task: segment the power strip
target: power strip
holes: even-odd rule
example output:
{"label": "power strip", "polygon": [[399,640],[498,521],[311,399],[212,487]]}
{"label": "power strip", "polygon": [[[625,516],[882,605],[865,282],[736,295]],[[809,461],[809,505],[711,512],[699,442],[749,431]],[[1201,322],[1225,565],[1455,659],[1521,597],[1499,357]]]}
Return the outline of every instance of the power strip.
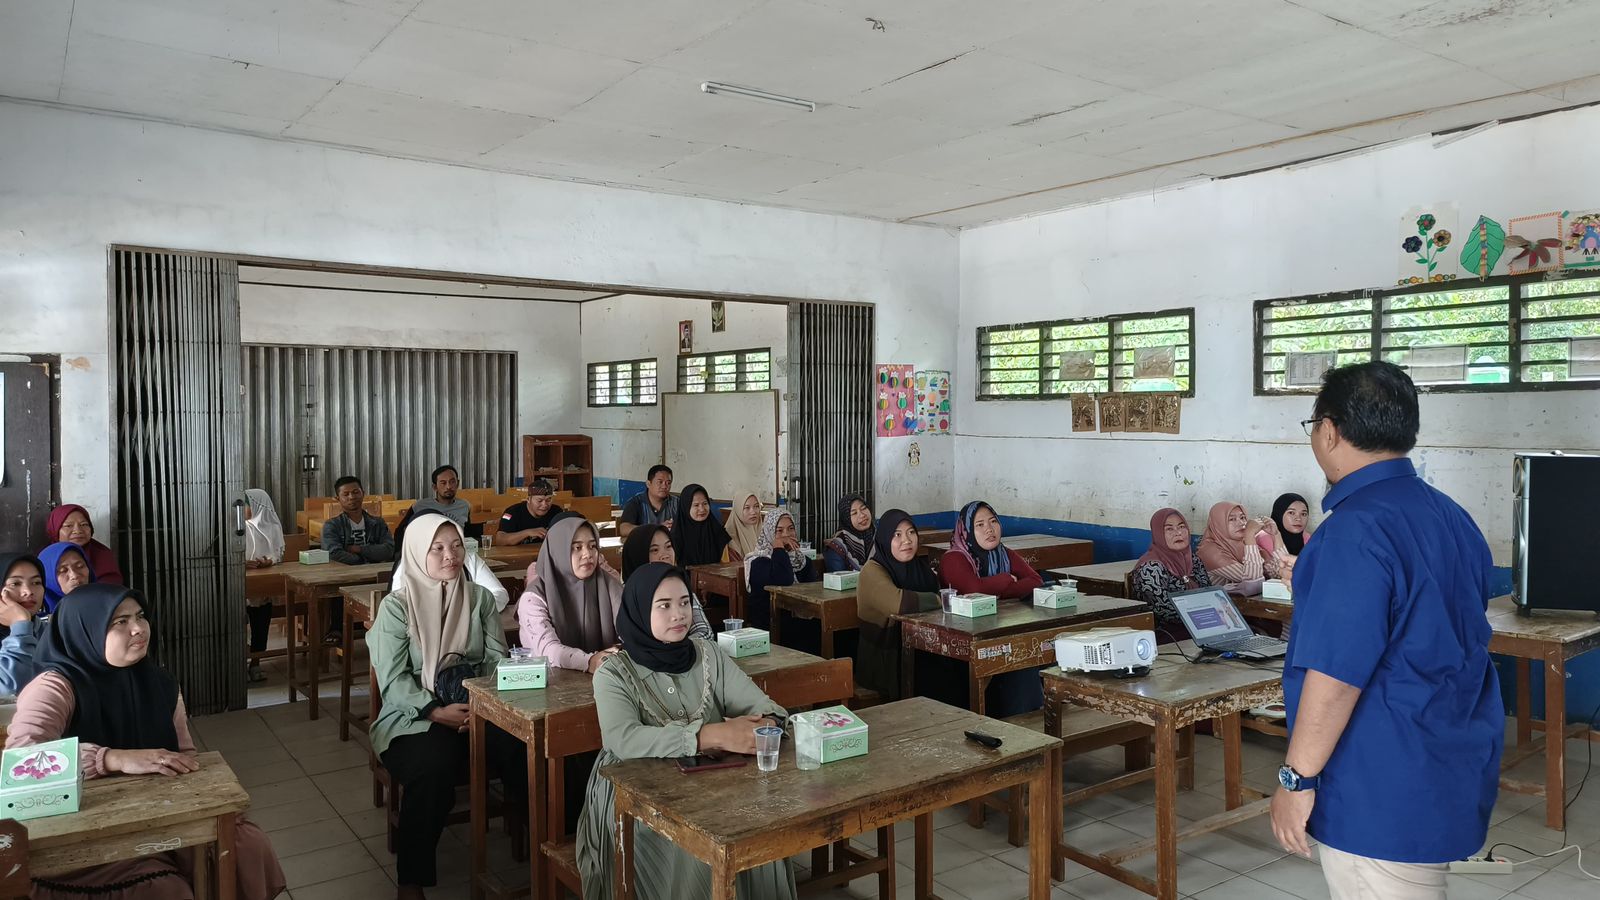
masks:
{"label": "power strip", "polygon": [[1450,862],[1449,871],[1455,874],[1499,874],[1508,875],[1513,873],[1513,862],[1507,859],[1499,858],[1470,857],[1465,860]]}

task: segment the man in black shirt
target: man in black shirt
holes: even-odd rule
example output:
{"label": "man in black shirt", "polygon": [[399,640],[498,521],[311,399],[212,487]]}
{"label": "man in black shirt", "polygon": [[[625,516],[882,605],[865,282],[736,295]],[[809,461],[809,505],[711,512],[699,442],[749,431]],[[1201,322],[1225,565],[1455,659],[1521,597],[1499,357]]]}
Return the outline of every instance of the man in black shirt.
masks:
{"label": "man in black shirt", "polygon": [[504,546],[542,542],[550,525],[564,510],[552,503],[554,490],[552,484],[547,480],[540,478],[535,480],[528,486],[528,500],[524,503],[518,503],[506,509],[500,521],[499,531],[493,538],[493,544]]}

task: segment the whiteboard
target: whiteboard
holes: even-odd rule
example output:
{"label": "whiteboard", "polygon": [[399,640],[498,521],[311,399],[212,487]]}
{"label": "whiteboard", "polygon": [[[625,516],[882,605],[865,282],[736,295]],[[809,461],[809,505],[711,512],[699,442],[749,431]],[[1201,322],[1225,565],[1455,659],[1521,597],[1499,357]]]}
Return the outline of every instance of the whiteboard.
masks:
{"label": "whiteboard", "polygon": [[710,393],[665,393],[661,395],[663,460],[673,471],[677,489],[696,482],[705,486],[713,498],[735,501],[737,493],[755,489],[763,502],[775,503],[779,484],[778,451],[779,433],[779,407],[777,391]]}

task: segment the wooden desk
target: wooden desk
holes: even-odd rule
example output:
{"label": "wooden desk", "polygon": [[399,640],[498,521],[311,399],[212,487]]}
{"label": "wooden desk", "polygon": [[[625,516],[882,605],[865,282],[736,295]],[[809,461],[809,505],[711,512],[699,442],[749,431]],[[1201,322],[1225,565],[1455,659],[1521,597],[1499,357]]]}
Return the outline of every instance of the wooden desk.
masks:
{"label": "wooden desk", "polygon": [[825,589],[820,581],[779,587],[769,585],[768,594],[771,599],[771,642],[775,645],[780,641],[782,612],[786,611],[795,618],[818,621],[821,629],[821,656],[830,659],[835,658],[834,637],[836,632],[858,628],[856,589],[834,591]]}
{"label": "wooden desk", "polygon": [[746,596],[743,563],[721,563],[712,565],[690,566],[689,571],[691,582],[690,589],[704,604],[707,595],[728,597],[728,617],[744,619]]}
{"label": "wooden desk", "polygon": [[[550,667],[545,689],[500,692],[491,676],[466,681],[470,699],[472,849],[470,882],[475,900],[489,890],[501,895],[508,893],[486,869],[487,779],[484,722],[492,723],[526,745],[527,755],[531,843],[529,883],[548,894],[551,875],[542,850],[544,843],[564,830],[564,757],[601,748],[601,737],[593,696],[592,676],[584,672]],[[772,652],[735,661],[773,701],[787,709],[847,701],[853,690],[850,662],[826,660],[787,648],[774,647]]]}
{"label": "wooden desk", "polygon": [[[1546,798],[1546,826],[1554,831],[1565,828],[1565,792],[1564,739],[1588,733],[1588,723],[1566,725],[1566,661],[1600,647],[1600,616],[1588,612],[1536,611],[1529,616],[1519,616],[1510,595],[1491,599],[1487,613],[1492,632],[1488,650],[1515,658],[1517,711],[1516,747],[1503,754],[1502,769],[1507,770],[1538,752],[1542,745],[1546,755],[1546,776],[1544,785],[1502,778],[1502,789]],[[1542,724],[1543,742],[1533,740],[1534,723],[1531,719],[1530,666],[1544,664],[1545,719]]]}
{"label": "wooden desk", "polygon": [[[1144,678],[1118,679],[1051,668],[1043,672],[1047,733],[1059,734],[1062,704],[1071,703],[1153,726],[1155,748],[1156,836],[1097,854],[1066,845],[1059,823],[1051,826],[1059,855],[1163,900],[1177,898],[1177,841],[1215,831],[1268,812],[1268,795],[1242,786],[1240,711],[1282,700],[1281,671],[1271,667],[1255,667],[1236,660],[1196,665],[1162,655]],[[1179,732],[1202,720],[1217,718],[1224,747],[1224,796],[1226,811],[1177,830],[1176,796],[1179,788]],[[1152,851],[1156,854],[1156,879],[1152,880],[1122,866],[1125,861]],[[1254,801],[1245,806],[1247,793]]]}
{"label": "wooden desk", "polygon": [[1096,627],[1153,628],[1153,618],[1148,605],[1120,598],[1083,596],[1075,609],[1058,610],[1037,608],[1021,601],[1001,600],[998,615],[970,619],[940,611],[895,615],[901,626],[902,660],[902,696],[915,696],[915,660],[917,650],[966,662],[969,669],[969,708],[981,715],[985,709],[984,691],[995,675],[1054,664],[1055,660],[1054,636],[1064,631],[1078,631]]}
{"label": "wooden desk", "polygon": [[349,729],[354,726],[364,731],[368,728],[369,716],[351,712],[351,697],[354,674],[352,670],[355,625],[359,624],[368,631],[372,627],[378,603],[392,590],[389,582],[380,581],[374,583],[339,587],[339,593],[343,601],[343,623],[341,639],[341,658],[339,718],[340,740],[349,741]]}
{"label": "wooden desk", "polygon": [[[298,572],[304,568],[296,561],[280,563],[270,567],[255,569],[246,568],[244,579],[245,600],[267,600],[275,605],[284,605],[287,592],[286,575]],[[293,645],[292,636],[286,639],[286,646],[281,649],[274,648],[261,651],[247,651],[247,658],[252,662],[284,656],[289,653]]]}
{"label": "wooden desk", "polygon": [[[300,571],[285,574],[288,591],[287,607],[288,695],[291,704],[297,701],[297,691],[303,692],[309,701],[309,717],[313,720],[320,718],[318,691],[323,678],[321,640],[326,625],[322,601],[338,598],[342,587],[380,582],[388,579],[394,565],[389,561],[350,566],[334,563],[298,567]],[[303,610],[305,618],[306,645],[296,648],[296,616]],[[297,675],[295,657],[303,653],[306,658],[304,679]],[[491,570],[503,569],[506,564],[493,560],[484,560]],[[346,641],[335,647],[348,655]]]}
{"label": "wooden desk", "polygon": [[[234,841],[236,816],[247,809],[251,800],[219,752],[198,753],[198,772],[170,778],[144,777],[108,777],[83,781],[79,813],[27,820],[30,875],[49,879],[92,866],[154,855],[180,848],[193,849],[196,895],[232,900],[236,890]],[[208,857],[207,845],[215,845],[215,866]]]}
{"label": "wooden desk", "polygon": [[1293,602],[1266,599],[1260,595],[1240,596],[1229,594],[1236,607],[1245,617],[1268,620],[1282,623],[1286,625],[1292,624],[1293,612]]}
{"label": "wooden desk", "polygon": [[[761,773],[754,764],[685,778],[668,759],[634,759],[600,770],[614,785],[617,832],[614,897],[624,900],[634,897],[633,828],[636,819],[711,867],[711,898],[734,900],[737,874],[830,842],[909,819],[915,820],[915,897],[932,896],[933,811],[1004,788],[1030,790],[1030,900],[1044,900],[1050,896],[1052,806],[1058,806],[1060,741],[1043,734],[918,697],[866,709],[858,715],[870,725],[871,749],[867,755],[802,772],[794,765],[792,741],[784,745],[777,772]],[[965,739],[963,732],[974,728],[1003,739],[1001,748],[991,751]],[[895,896],[891,866],[886,887],[880,884],[880,896]]]}
{"label": "wooden desk", "polygon": [[1080,593],[1114,597],[1131,597],[1128,580],[1138,560],[1131,559],[1111,562],[1051,569],[1041,574],[1058,579],[1068,578],[1076,581]]}
{"label": "wooden desk", "polygon": [[[1036,570],[1041,572],[1048,569],[1091,564],[1093,560],[1093,541],[1038,534],[1002,537],[1004,546],[1016,552]],[[949,541],[924,543],[930,562],[937,568],[940,559],[949,548]]]}

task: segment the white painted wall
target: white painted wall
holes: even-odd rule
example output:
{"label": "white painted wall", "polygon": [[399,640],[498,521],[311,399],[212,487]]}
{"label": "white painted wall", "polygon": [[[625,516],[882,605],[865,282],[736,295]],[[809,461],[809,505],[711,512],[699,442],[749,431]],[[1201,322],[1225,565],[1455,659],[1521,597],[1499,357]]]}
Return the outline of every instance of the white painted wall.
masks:
{"label": "white painted wall", "polygon": [[[4,101],[0,109],[0,351],[62,354],[62,492],[104,519],[110,508],[112,373],[108,372],[106,246],[123,243],[294,258],[651,287],[680,293],[729,292],[876,303],[878,358],[947,369],[955,363],[949,325],[957,313],[958,238],[950,231],[537,179]],[[903,440],[879,441],[876,472],[879,496],[914,510],[948,506],[954,441],[924,442],[921,469],[907,468]]]}
{"label": "white painted wall", "polygon": [[436,347],[464,350],[517,352],[518,433],[566,433],[576,428],[583,394],[583,380],[578,348],[578,303],[389,293],[371,293],[244,283],[240,289],[241,340],[247,343],[402,348]]}
{"label": "white painted wall", "polygon": [[[586,380],[587,363],[656,358],[659,392],[677,390],[678,322],[688,319],[694,321],[694,353],[767,348],[773,352],[773,387],[781,393],[787,389],[787,307],[782,304],[727,302],[727,331],[712,333],[710,300],[639,295],[625,295],[581,304],[582,374]],[[594,439],[595,471],[599,475],[642,482],[650,466],[661,462],[661,405],[646,407],[587,407],[586,394],[581,402],[582,430]],[[780,401],[780,448],[787,432],[787,404]],[[681,486],[699,479],[693,472],[676,473]]]}
{"label": "white painted wall", "polygon": [[[1280,170],[969,230],[961,233],[956,482],[989,499],[1006,513],[1144,527],[1155,509],[1168,504],[1201,517],[1212,501],[1232,498],[1261,514],[1284,489],[1319,498],[1324,484],[1297,422],[1309,415],[1310,399],[1252,396],[1252,304],[1254,300],[1395,284],[1399,217],[1413,206],[1455,200],[1463,232],[1481,212],[1504,223],[1512,216],[1600,206],[1600,181],[1573,179],[1567,164],[1600,143],[1600,109],[1585,109],[1501,126],[1438,149],[1424,141],[1292,171]],[[981,325],[1190,306],[1197,308],[1197,392],[1183,407],[1181,435],[1072,435],[1067,402],[974,401],[975,329]],[[1420,448],[1414,457],[1429,481],[1462,502],[1484,529],[1500,563],[1507,564],[1510,535],[1510,455],[1516,449],[1600,450],[1600,390],[1541,393],[1424,396]]]}

